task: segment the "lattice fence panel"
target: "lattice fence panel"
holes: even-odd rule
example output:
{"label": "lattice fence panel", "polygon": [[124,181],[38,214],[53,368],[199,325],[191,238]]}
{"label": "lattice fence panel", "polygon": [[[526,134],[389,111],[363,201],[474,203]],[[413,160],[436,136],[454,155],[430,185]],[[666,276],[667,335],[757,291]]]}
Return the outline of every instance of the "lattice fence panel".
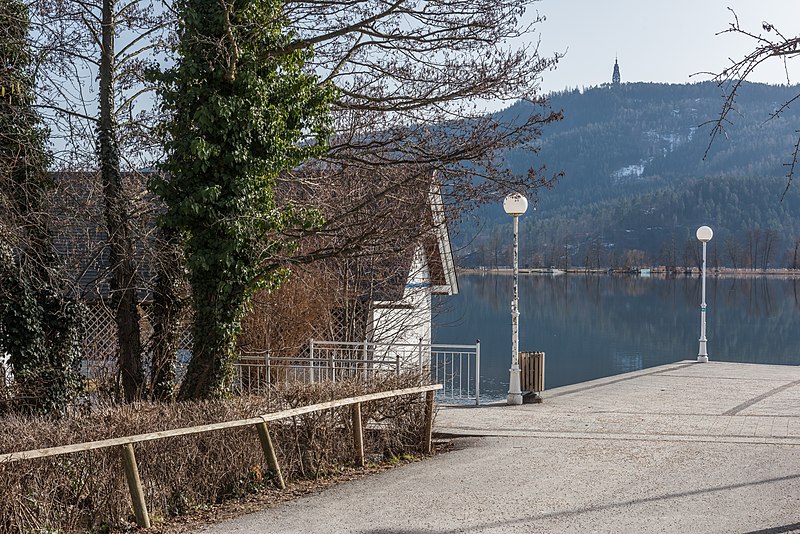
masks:
{"label": "lattice fence panel", "polygon": [[84,361],[82,367],[83,373],[89,378],[107,377],[114,375],[116,368],[116,356],[118,348],[118,343],[113,311],[102,303],[97,303],[87,307],[87,312],[85,318],[85,330],[83,346]]}
{"label": "lattice fence panel", "polygon": [[[82,371],[87,378],[100,378],[107,379],[116,374],[116,365],[118,349],[118,342],[115,322],[112,309],[100,303],[88,307],[88,311],[85,320],[86,326],[83,347],[84,361],[82,367]],[[192,340],[191,325],[191,317],[184,319],[177,351],[177,382],[181,381],[185,373],[185,368],[191,357]],[[153,328],[145,315],[140,323],[142,343],[146,371],[149,375],[150,351],[150,340]]]}

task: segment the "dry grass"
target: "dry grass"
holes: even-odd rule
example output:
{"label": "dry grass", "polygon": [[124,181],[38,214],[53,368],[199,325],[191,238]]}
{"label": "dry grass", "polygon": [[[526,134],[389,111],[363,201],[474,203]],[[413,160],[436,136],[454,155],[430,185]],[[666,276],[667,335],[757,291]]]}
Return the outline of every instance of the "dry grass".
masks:
{"label": "dry grass", "polygon": [[[0,532],[63,531],[103,531],[128,529],[134,522],[119,447],[0,465]],[[362,394],[419,385],[419,377],[391,377],[367,384],[355,382],[289,385],[273,388],[266,396],[197,403],[145,404],[98,409],[89,414],[56,420],[9,417],[3,420],[4,430],[0,436],[0,453],[20,451],[251,417],[268,412]],[[258,490],[271,482],[255,428],[247,427],[136,444],[135,449],[149,510],[154,523]],[[349,407],[291,418],[269,425],[285,480],[313,479],[335,474],[353,464],[352,431]],[[362,415],[369,431],[365,432],[365,448],[372,455],[392,457],[419,450],[424,404],[420,395],[414,395],[363,404]]]}

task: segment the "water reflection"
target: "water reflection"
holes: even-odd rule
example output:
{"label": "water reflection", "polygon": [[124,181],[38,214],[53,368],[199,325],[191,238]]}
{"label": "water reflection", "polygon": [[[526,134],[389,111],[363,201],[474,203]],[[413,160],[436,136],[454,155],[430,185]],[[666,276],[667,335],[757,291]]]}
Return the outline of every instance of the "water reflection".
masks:
{"label": "water reflection", "polygon": [[[523,274],[520,278],[520,349],[546,351],[546,387],[550,388],[696,357],[698,349],[701,282],[699,278],[649,278],[628,276],[576,275],[548,276]],[[800,314],[800,280],[762,277],[744,278],[711,278],[707,282],[709,356],[711,360],[800,365],[800,350],[798,346]],[[505,396],[510,362],[510,305],[512,294],[511,276],[492,274],[460,275],[460,295],[447,298],[446,308],[438,317],[434,334],[436,342],[459,343],[480,339],[482,348],[482,391],[498,397]]]}

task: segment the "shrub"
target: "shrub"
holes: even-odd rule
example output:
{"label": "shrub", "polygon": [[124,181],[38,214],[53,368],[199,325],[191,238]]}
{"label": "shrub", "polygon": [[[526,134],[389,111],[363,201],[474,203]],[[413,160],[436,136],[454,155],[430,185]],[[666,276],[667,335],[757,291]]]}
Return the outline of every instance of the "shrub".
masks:
{"label": "shrub", "polygon": [[[120,447],[0,464],[0,532],[100,530],[127,529],[134,521],[121,458]],[[144,403],[97,409],[88,414],[58,419],[9,416],[3,420],[4,431],[0,437],[0,454],[252,417],[274,411],[368,393],[420,385],[419,377],[387,377],[367,384],[356,382],[280,385],[271,388],[265,396],[240,397],[228,400],[159,404]],[[134,445],[148,508],[153,522],[264,488],[271,481],[255,427],[242,428],[144,442]],[[353,464],[352,425],[349,406],[290,418],[269,424],[284,480],[325,477]],[[424,399],[419,394],[362,404],[362,415],[365,426],[365,450],[391,459],[418,449],[423,425]]]}

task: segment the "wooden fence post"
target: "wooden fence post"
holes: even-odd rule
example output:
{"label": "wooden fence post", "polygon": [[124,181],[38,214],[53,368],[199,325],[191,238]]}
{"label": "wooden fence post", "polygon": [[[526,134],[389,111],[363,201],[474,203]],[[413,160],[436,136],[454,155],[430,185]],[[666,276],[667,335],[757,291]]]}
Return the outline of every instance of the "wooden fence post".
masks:
{"label": "wooden fence post", "polygon": [[281,489],[285,489],[286,487],[280,468],[275,451],[266,422],[262,422],[256,424],[263,451],[269,468],[274,474],[277,486]]}
{"label": "wooden fence post", "polygon": [[136,519],[137,525],[142,528],[148,528],[151,526],[148,512],[133,447],[132,443],[128,443],[122,446],[123,452],[123,464]]}
{"label": "wooden fence post", "polygon": [[150,521],[134,451],[134,444],[173,437],[194,435],[209,432],[256,425],[268,466],[275,473],[276,483],[283,490],[286,486],[282,476],[268,428],[267,421],[275,421],[304,414],[348,406],[352,406],[354,433],[354,439],[359,436],[361,444],[356,441],[356,447],[359,451],[359,460],[363,465],[363,423],[360,410],[360,403],[396,397],[402,395],[419,395],[426,392],[425,420],[423,432],[421,436],[421,448],[428,454],[432,449],[432,432],[434,401],[434,391],[443,389],[441,384],[432,385],[373,393],[283,410],[250,418],[200,425],[74,444],[23,451],[0,453],[0,466],[8,463],[111,448],[121,447],[123,465],[137,523],[141,528],[150,528]]}
{"label": "wooden fence post", "polygon": [[353,437],[354,444],[356,465],[360,467],[365,467],[365,461],[364,444],[361,411],[361,403],[357,403],[352,406],[352,415]]}
{"label": "wooden fence post", "polygon": [[434,391],[427,391],[426,394],[425,415],[422,440],[422,449],[425,454],[430,454],[432,451],[432,437],[433,417],[433,413]]}

